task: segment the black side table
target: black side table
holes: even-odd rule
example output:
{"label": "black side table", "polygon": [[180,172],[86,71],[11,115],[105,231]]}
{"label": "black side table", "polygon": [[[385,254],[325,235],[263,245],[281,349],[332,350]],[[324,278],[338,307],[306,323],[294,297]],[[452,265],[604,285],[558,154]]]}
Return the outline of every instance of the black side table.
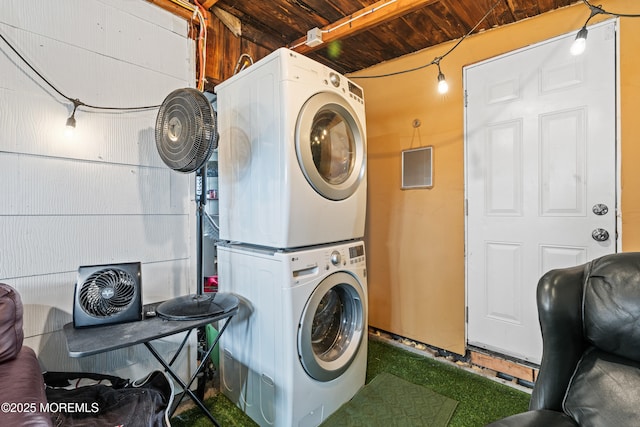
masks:
{"label": "black side table", "polygon": [[[140,344],[144,344],[172,378],[182,387],[184,391],[211,420],[215,426],[220,426],[213,416],[203,403],[190,389],[197,376],[203,369],[211,353],[225,329],[238,310],[238,298],[227,294],[225,300],[230,301],[224,308],[223,312],[213,315],[196,319],[180,320],[168,320],[158,317],[147,318],[141,321],[76,329],[72,323],[65,324],[63,328],[66,338],[69,357],[81,357],[88,356]],[[171,367],[184,347],[192,331],[211,323],[227,319],[187,384],[184,382]],[[167,362],[150,343],[154,340],[187,331],[187,334],[171,360]],[[181,400],[169,411],[172,416]]]}

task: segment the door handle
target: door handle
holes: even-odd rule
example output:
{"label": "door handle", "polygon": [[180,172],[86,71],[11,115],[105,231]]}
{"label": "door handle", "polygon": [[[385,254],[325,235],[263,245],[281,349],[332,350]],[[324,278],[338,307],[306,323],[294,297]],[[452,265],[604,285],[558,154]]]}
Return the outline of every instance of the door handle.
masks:
{"label": "door handle", "polygon": [[599,228],[597,228],[592,231],[592,238],[597,241],[602,242],[607,241],[609,238],[609,233],[605,229]]}
{"label": "door handle", "polygon": [[608,213],[608,206],[604,204],[595,204],[592,208],[592,212],[596,215],[602,216]]}

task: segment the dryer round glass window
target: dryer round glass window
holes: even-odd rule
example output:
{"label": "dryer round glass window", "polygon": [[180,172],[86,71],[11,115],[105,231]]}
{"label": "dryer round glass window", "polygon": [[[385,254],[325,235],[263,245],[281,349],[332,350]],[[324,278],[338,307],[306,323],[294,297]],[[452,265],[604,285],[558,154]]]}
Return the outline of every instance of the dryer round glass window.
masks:
{"label": "dryer round glass window", "polygon": [[344,98],[333,92],[321,92],[312,96],[301,108],[296,125],[295,144],[299,164],[305,177],[314,190],[324,197],[331,200],[344,200],[355,192],[364,176],[366,164],[366,146],[364,132],[355,112]]}
{"label": "dryer round glass window", "polygon": [[323,109],[316,114],[312,124],[310,138],[311,151],[315,168],[323,179],[331,185],[338,185],[344,183],[352,173],[355,160],[355,140],[353,132],[347,120],[338,112],[333,109]]}
{"label": "dryer round glass window", "polygon": [[319,381],[330,381],[338,377],[347,370],[359,351],[363,338],[366,318],[363,288],[353,275],[345,272],[336,272],[324,279],[315,289],[309,299],[303,311],[299,325],[298,336],[298,351],[301,363],[308,375]]}

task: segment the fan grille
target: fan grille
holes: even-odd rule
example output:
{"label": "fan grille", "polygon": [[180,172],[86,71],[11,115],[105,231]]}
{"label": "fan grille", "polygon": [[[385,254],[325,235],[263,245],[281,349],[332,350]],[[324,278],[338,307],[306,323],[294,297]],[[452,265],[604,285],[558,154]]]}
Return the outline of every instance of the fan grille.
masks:
{"label": "fan grille", "polygon": [[160,107],[156,121],[155,138],[158,152],[165,164],[174,170],[187,173],[195,171],[203,166],[217,146],[218,137],[215,112],[209,101],[202,92],[192,88],[182,88],[173,91],[165,99]]}
{"label": "fan grille", "polygon": [[129,273],[123,270],[115,269],[106,269],[97,271],[89,276],[82,285],[79,292],[79,301],[82,308],[86,313],[92,316],[101,318],[113,316],[125,310],[134,303],[135,297],[137,294],[137,280]]}

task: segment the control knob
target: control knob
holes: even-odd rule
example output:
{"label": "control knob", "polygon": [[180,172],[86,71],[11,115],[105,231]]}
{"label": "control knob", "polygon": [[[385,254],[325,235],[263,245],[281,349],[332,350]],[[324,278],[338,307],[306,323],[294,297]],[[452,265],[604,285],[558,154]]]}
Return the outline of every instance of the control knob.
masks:
{"label": "control knob", "polygon": [[331,262],[334,266],[338,266],[341,262],[341,255],[339,251],[333,251],[330,258]]}

